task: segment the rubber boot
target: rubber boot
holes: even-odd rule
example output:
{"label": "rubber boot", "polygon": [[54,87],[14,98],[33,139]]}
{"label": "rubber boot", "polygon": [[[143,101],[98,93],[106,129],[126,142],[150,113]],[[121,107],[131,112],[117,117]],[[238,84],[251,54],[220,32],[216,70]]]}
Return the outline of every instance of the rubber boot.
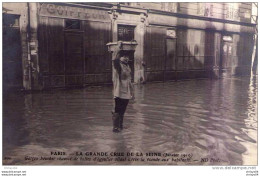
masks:
{"label": "rubber boot", "polygon": [[124,115],[120,115],[119,120],[119,126],[120,130],[123,130],[123,123]]}
{"label": "rubber boot", "polygon": [[113,132],[117,133],[121,131],[120,126],[120,118],[119,113],[116,113],[112,112],[113,116],[112,114],[113,126]]}

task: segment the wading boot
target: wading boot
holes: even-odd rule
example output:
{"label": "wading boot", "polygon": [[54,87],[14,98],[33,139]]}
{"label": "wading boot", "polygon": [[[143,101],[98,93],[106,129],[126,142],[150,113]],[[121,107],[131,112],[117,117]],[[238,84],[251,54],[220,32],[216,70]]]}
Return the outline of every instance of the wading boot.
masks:
{"label": "wading boot", "polygon": [[120,115],[119,120],[119,126],[120,130],[123,130],[123,123],[124,115]]}
{"label": "wading boot", "polygon": [[112,114],[113,126],[113,132],[117,133],[121,131],[120,126],[120,118],[119,113],[116,113],[112,112],[113,116]]}

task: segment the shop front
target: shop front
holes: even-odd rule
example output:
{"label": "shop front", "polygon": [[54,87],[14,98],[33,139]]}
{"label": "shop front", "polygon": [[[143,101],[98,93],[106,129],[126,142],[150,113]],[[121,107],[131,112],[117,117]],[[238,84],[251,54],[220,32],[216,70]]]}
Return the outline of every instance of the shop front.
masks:
{"label": "shop front", "polygon": [[213,78],[228,77],[242,75],[249,75],[250,73],[251,60],[253,48],[253,38],[254,28],[252,24],[237,22],[233,22],[221,19],[213,19],[197,17],[193,17],[176,14],[150,10],[148,17],[149,25],[147,25],[145,54],[144,58],[146,65],[145,76],[146,74],[146,81],[163,81],[189,79],[202,78]]}
{"label": "shop front", "polygon": [[111,25],[110,18],[105,8],[97,8],[95,9],[84,6],[74,5],[63,3],[59,4],[43,3],[39,3],[39,11],[38,32],[39,54],[39,64],[41,69],[40,71],[42,79],[42,87],[45,88],[61,87],[80,86],[95,84],[102,84],[111,83],[111,57],[107,51],[106,44],[111,41]]}
{"label": "shop front", "polygon": [[[48,3],[23,3],[20,12],[13,16],[21,22],[11,26],[4,26],[4,33],[16,36],[21,39],[12,43],[15,44],[20,43],[15,53],[10,51],[4,46],[4,68],[8,65],[18,72],[13,72],[15,79],[9,79],[10,75],[5,72],[4,79],[7,84],[15,84],[27,90],[35,90],[70,87],[82,87],[88,85],[97,85],[112,84],[112,72],[111,53],[108,52],[107,43],[121,41],[134,41],[138,44],[135,51],[130,57],[130,64],[132,71],[132,81],[136,83],[170,81],[201,78],[217,78],[241,75],[249,75],[251,70],[252,56],[254,44],[253,36],[255,31],[255,24],[250,22],[251,3],[127,3]],[[5,2],[4,6],[13,9],[14,5]],[[10,60],[5,56],[11,53],[15,56]],[[16,58],[15,66],[8,62]],[[8,12],[3,17],[9,16]],[[6,40],[6,36],[2,37]]]}

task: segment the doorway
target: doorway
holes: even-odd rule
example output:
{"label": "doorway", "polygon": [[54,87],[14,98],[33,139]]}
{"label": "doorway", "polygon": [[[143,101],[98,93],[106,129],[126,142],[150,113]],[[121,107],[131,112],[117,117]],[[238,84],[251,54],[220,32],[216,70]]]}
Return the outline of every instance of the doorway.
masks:
{"label": "doorway", "polygon": [[222,57],[220,59],[220,67],[222,76],[224,76],[223,74],[227,72],[227,70],[232,66],[232,62],[233,56],[232,58],[233,52],[232,54],[233,50],[233,41],[232,36],[228,36],[230,35],[226,36],[223,36],[222,41],[222,50],[221,55]]}
{"label": "doorway", "polygon": [[166,38],[166,54],[164,66],[164,81],[171,80],[176,80],[177,78],[176,74],[177,66],[177,39],[175,38]]}
{"label": "doorway", "polygon": [[83,45],[83,33],[81,32],[75,32],[69,31],[71,32],[65,32],[65,52],[64,50],[65,56],[65,62],[64,66],[65,72],[65,86],[83,86],[84,80],[84,64]]}
{"label": "doorway", "polygon": [[20,16],[18,15],[7,14],[3,14],[3,73],[3,88],[12,88],[19,89],[23,88],[23,78],[21,50],[21,38],[20,33],[19,20]]}

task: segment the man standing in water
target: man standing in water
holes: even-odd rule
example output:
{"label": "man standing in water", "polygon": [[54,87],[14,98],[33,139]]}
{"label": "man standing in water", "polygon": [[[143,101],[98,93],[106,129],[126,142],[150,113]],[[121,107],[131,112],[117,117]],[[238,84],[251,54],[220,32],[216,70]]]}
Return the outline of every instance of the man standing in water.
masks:
{"label": "man standing in water", "polygon": [[129,57],[127,51],[125,51],[121,50],[122,43],[120,43],[119,46],[115,52],[114,50],[113,57],[113,61],[112,59],[113,65],[113,92],[115,104],[115,107],[112,118],[113,122],[113,132],[117,133],[121,131],[123,128],[123,124],[124,114],[126,110],[129,100],[134,98],[133,86],[131,80],[131,70],[128,63],[129,59]]}

